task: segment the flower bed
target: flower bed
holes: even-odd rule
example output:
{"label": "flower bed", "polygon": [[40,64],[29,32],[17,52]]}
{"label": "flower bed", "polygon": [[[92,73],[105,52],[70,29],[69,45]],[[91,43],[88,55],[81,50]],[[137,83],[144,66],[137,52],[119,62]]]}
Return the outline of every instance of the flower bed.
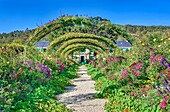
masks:
{"label": "flower bed", "polygon": [[[165,59],[163,55],[157,54],[151,54],[147,61],[147,59],[136,62],[131,63],[130,65],[124,60],[116,58],[108,58],[101,60],[103,59],[101,59],[96,62],[94,61],[89,63],[92,65],[88,65],[89,71],[89,73],[96,82],[95,86],[98,91],[100,91],[100,93],[96,96],[100,97],[104,97],[108,98],[108,101],[106,105],[105,104],[105,109],[110,112],[111,111],[116,111],[114,112],[121,111],[129,112],[132,111],[137,111],[141,112],[146,111],[159,111],[166,112],[170,110],[170,100],[169,96],[170,90],[170,66],[169,62]],[[111,66],[113,67],[115,68],[111,68]],[[93,68],[96,67],[98,68]]]}
{"label": "flower bed", "polygon": [[67,67],[62,61],[53,59],[48,57],[44,59],[45,55],[41,53],[32,57],[30,53],[29,56],[31,58],[24,60],[22,52],[18,53],[10,49],[2,48],[4,49],[0,51],[0,84],[1,82],[0,89],[0,111],[9,112],[15,111],[19,112],[23,112],[27,111],[32,112],[39,111],[52,112],[50,111],[61,112],[69,112],[70,110],[68,109],[62,104],[57,103],[56,100],[57,100],[55,96],[60,93],[64,92],[66,86],[70,85],[70,79],[76,78],[77,65],[72,65],[71,67]]}

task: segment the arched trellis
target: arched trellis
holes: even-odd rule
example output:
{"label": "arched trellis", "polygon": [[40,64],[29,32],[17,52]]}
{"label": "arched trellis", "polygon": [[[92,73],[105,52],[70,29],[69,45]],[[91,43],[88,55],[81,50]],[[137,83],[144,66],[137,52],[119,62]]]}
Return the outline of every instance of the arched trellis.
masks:
{"label": "arched trellis", "polygon": [[[115,25],[111,24],[109,20],[103,19],[99,17],[95,18],[85,17],[80,17],[68,16],[66,17],[62,17],[58,19],[44,25],[44,26],[37,29],[32,37],[30,38],[29,45],[33,45],[36,42],[48,35],[48,38],[54,38],[60,37],[60,36],[69,32],[77,32],[94,34],[100,36],[104,36],[104,37],[112,39],[112,41],[115,41],[117,39],[117,35],[121,35],[127,40],[131,43],[133,42],[133,38],[121,28]],[[50,40],[52,41],[54,39]]]}
{"label": "arched trellis", "polygon": [[105,55],[105,51],[104,51],[101,49],[97,47],[92,45],[80,44],[75,44],[77,45],[72,45],[64,49],[62,53],[61,52],[61,57],[62,55],[65,59],[66,58],[68,54],[72,51],[79,49],[77,48],[84,49],[88,49],[93,50],[99,54],[104,55]]}
{"label": "arched trellis", "polygon": [[[81,38],[83,39],[76,39],[70,40],[62,44],[56,51],[56,53],[57,55],[61,53],[63,49],[64,50],[67,46],[74,44],[76,44],[80,43],[93,45],[98,47],[104,50],[108,49],[107,48],[107,46],[101,42],[98,41],[93,39],[87,39]],[[52,50],[48,48],[47,51],[48,51]]]}
{"label": "arched trellis", "polygon": [[66,41],[68,41],[72,39],[83,39],[81,38],[88,39],[92,39],[96,40],[101,41],[107,44],[108,46],[113,44],[113,41],[112,40],[101,36],[97,36],[92,34],[82,33],[68,33],[66,34],[61,36],[53,40],[54,41],[50,44],[49,49],[51,49],[57,45],[58,46],[62,43]]}
{"label": "arched trellis", "polygon": [[67,46],[61,53],[61,55],[63,55],[68,51],[74,48],[85,47],[83,48],[94,49],[100,51],[102,53],[106,52],[98,47],[92,45],[82,44],[72,44],[74,45]]}
{"label": "arched trellis", "polygon": [[113,42],[110,39],[99,36],[94,35],[92,34],[76,33],[70,33],[59,37],[52,42],[49,46],[47,50],[49,53],[51,50],[51,49],[57,46],[57,52],[59,51],[60,53],[60,49],[64,49],[64,47],[66,47],[72,43],[74,43],[74,44],[78,42],[84,43],[83,42],[87,43],[91,43],[91,44],[99,47],[103,49],[107,49],[105,47],[109,46],[112,47],[117,47],[115,46],[117,45],[113,46]]}

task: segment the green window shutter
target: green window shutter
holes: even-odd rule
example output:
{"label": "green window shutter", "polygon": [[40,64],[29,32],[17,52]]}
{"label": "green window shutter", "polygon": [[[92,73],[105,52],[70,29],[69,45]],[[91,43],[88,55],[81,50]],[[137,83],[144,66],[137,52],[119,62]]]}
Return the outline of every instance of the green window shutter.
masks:
{"label": "green window shutter", "polygon": [[56,50],[52,49],[52,53],[56,52],[54,51]]}
{"label": "green window shutter", "polygon": [[110,52],[113,52],[113,48],[110,48]]}
{"label": "green window shutter", "polygon": [[85,52],[85,49],[81,49],[83,50],[80,50],[80,52]]}
{"label": "green window shutter", "polygon": [[40,49],[36,49],[38,50],[39,53],[40,51]]}

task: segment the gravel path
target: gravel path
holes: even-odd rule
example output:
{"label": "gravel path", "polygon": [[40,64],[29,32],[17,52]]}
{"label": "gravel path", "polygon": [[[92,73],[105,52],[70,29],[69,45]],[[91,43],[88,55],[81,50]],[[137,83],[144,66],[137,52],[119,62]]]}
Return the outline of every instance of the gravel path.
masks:
{"label": "gravel path", "polygon": [[79,72],[76,72],[81,76],[78,78],[73,80],[73,84],[76,86],[68,86],[66,92],[58,96],[59,100],[60,98],[59,102],[65,104],[68,108],[73,109],[74,112],[105,112],[104,109],[105,102],[108,100],[104,99],[98,99],[93,97],[96,92],[97,94],[97,92],[94,88],[94,83],[95,83],[92,79],[91,81],[91,77],[87,75],[87,70],[86,66],[82,65],[84,66],[79,67]]}

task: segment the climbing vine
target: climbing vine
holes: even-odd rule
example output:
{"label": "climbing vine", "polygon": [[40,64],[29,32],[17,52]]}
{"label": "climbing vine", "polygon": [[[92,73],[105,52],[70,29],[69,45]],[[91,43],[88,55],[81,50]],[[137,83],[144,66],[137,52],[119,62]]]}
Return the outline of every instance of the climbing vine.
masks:
{"label": "climbing vine", "polygon": [[45,37],[47,38],[47,40],[53,41],[53,39],[57,38],[69,32],[82,33],[87,33],[96,35],[100,36],[104,36],[105,38],[109,38],[113,40],[115,43],[115,39],[116,41],[118,35],[120,35],[130,42],[132,43],[133,42],[133,38],[128,34],[121,28],[115,25],[111,24],[111,23],[109,20],[100,18],[101,17],[97,17],[91,18],[93,17],[89,17],[65,16],[67,17],[62,17],[50,22],[39,28],[38,27],[34,34],[34,35],[31,36],[29,45],[33,45],[36,42],[40,40]]}
{"label": "climbing vine", "polygon": [[75,39],[68,41],[64,43],[56,50],[56,54],[60,54],[62,51],[63,50],[68,46],[74,44],[83,43],[92,45],[97,46],[102,49],[105,50],[106,50],[107,46],[103,44],[103,43],[93,39],[87,39],[81,38],[83,39]]}
{"label": "climbing vine", "polygon": [[86,49],[93,50],[94,50],[94,52],[98,53],[96,54],[104,55],[105,53],[103,50],[95,46],[88,45],[84,44],[75,44],[77,45],[72,45],[68,47],[65,49],[64,50],[61,54],[61,58],[62,57],[66,58],[69,54],[76,50]]}

